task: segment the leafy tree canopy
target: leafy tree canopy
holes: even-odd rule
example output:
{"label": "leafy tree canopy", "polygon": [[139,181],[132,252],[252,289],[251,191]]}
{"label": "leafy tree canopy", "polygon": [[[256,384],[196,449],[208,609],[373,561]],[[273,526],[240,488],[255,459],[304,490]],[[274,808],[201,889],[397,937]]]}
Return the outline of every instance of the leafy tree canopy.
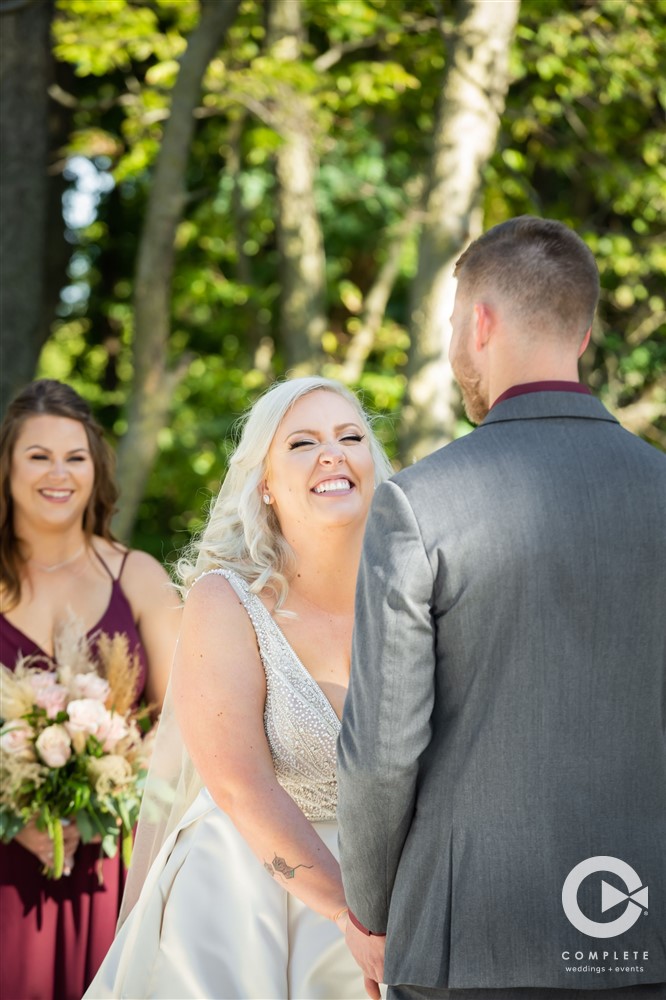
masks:
{"label": "leafy tree canopy", "polygon": [[[284,370],[284,345],[278,325],[279,262],[277,253],[274,156],[288,126],[278,113],[285,93],[302,97],[318,158],[317,200],[326,250],[328,309],[324,373],[339,375],[359,323],[363,304],[401,224],[420,199],[455,6],[426,0],[303,0],[306,35],[302,59],[290,63],[266,47],[265,5],[245,0],[224,48],[208,67],[188,166],[188,203],[177,236],[177,264],[173,283],[171,353],[174,360],[191,353],[188,372],[175,393],[171,424],[159,434],[160,456],[142,505],[134,543],[165,557],[186,541],[223,472],[234,422],[258,392]],[[575,228],[595,253],[601,270],[602,298],[593,344],[584,361],[586,379],[622,422],[662,448],[665,442],[666,272],[666,86],[660,69],[666,62],[666,3],[606,0],[523,0],[511,61],[512,80],[496,152],[484,174],[484,225],[524,212],[559,218]],[[55,58],[73,68],[74,126],[67,149],[70,186],[65,206],[72,252],[58,317],[40,362],[40,374],[65,379],[89,399],[114,438],[125,432],[123,407],[132,381],[132,288],[137,243],[180,57],[200,14],[197,0],[58,0],[52,33]],[[408,288],[416,268],[417,226],[404,233],[397,281],[359,383],[392,455],[405,382]],[[461,416],[459,433],[470,429]]]}

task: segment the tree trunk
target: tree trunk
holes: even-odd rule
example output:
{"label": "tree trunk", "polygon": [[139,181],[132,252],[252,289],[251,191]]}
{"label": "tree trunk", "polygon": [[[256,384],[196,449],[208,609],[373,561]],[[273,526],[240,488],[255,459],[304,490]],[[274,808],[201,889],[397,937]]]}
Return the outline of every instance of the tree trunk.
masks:
{"label": "tree trunk", "polygon": [[480,233],[481,224],[479,206],[483,168],[494,150],[509,82],[508,71],[509,50],[518,14],[520,0],[459,0],[455,30],[449,46],[446,71],[435,127],[426,213],[420,237],[418,270],[411,288],[410,332],[411,344],[408,368],[408,390],[402,416],[400,450],[403,463],[413,462],[451,440],[454,432],[456,394],[447,355],[455,284],[452,274],[455,261],[469,241]]}
{"label": "tree trunk", "polygon": [[[316,208],[314,191],[317,162],[312,139],[312,121],[305,99],[290,88],[283,86],[277,92],[275,114],[280,124],[282,143],[276,155],[278,230],[281,276],[280,322],[287,367],[300,374],[314,371],[323,359],[322,337],[326,330],[326,276],[324,248],[320,222]],[[293,0],[272,0],[269,8],[268,39],[274,57],[289,63],[301,58],[302,4]]]}
{"label": "tree trunk", "polygon": [[420,203],[423,185],[422,178],[416,177],[411,186],[415,203],[390,235],[385,259],[372,286],[364,298],[359,324],[348,347],[345,359],[340,372],[340,379],[349,386],[360,382],[364,366],[375,345],[376,338],[384,320],[387,306],[396,281],[400,273],[401,259],[406,241],[410,238],[422,210]]}
{"label": "tree trunk", "polygon": [[0,185],[0,328],[2,335],[2,353],[0,371],[0,400],[3,410],[14,392],[32,378],[40,349],[48,334],[48,324],[44,322],[45,272],[47,250],[45,236],[48,216],[49,180],[47,173],[49,142],[48,115],[48,89],[53,75],[49,33],[52,10],[52,2],[22,2],[0,7],[0,138],[2,152],[2,168]]}
{"label": "tree trunk", "polygon": [[186,170],[195,122],[193,114],[199,100],[204,74],[236,15],[241,0],[202,0],[200,23],[189,38],[173,93],[172,105],[156,166],[137,258],[134,297],[134,377],[128,408],[128,430],[120,444],[118,458],[118,479],[121,490],[121,506],[113,527],[122,539],[129,538],[148,477],[156,456],[158,432],[166,425],[173,392],[185,373],[189,359],[183,358],[176,368],[170,370],[167,360],[171,313],[171,283],[174,264],[174,239],[186,200]]}

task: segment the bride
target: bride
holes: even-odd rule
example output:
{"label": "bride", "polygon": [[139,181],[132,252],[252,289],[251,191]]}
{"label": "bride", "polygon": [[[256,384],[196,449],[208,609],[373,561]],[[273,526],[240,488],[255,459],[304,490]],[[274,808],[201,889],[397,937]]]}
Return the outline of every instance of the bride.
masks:
{"label": "bride", "polygon": [[[349,674],[355,584],[365,523],[375,485],[391,474],[390,466],[356,397],[338,383],[321,378],[299,378],[274,385],[253,407],[193,560],[178,566],[187,595],[180,637],[144,804],[125,903],[131,910],[86,997],[360,1000],[364,995],[362,974],[343,943],[347,914],[337,855],[335,747]],[[176,787],[175,800],[165,810],[165,799]]]}

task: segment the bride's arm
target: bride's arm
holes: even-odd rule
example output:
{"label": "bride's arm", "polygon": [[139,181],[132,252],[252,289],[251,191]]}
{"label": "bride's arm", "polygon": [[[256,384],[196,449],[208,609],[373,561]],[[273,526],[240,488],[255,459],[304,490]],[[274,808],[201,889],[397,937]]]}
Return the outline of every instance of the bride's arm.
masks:
{"label": "bride's arm", "polygon": [[258,859],[268,866],[276,856],[285,860],[288,877],[275,873],[274,877],[281,885],[311,908],[333,919],[346,906],[338,862],[293,800],[277,782],[263,722],[266,688],[265,676],[250,619],[232,588],[222,576],[210,575],[201,580],[187,596],[172,677],[175,710],[187,748],[202,779],[218,805],[227,813]]}

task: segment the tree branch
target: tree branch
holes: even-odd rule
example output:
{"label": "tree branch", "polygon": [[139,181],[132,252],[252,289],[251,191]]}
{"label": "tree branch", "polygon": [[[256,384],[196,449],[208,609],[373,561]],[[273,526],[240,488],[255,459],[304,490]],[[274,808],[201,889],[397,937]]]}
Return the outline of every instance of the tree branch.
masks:
{"label": "tree branch", "polygon": [[652,441],[661,449],[666,450],[666,434],[659,426],[659,422],[666,418],[666,395],[663,385],[654,384],[648,389],[633,403],[615,409],[615,415],[625,429]]}
{"label": "tree branch", "polygon": [[[381,31],[359,40],[340,43],[323,53],[314,61],[313,66],[318,72],[325,72],[342,59],[345,55],[366,48],[371,48],[385,41],[389,32]],[[414,23],[403,25],[402,30],[404,34],[408,34],[424,32],[438,26],[437,20],[433,18],[424,18]]]}
{"label": "tree branch", "polygon": [[[402,221],[394,229],[388,247],[386,260],[380,269],[373,285],[364,298],[360,324],[351,341],[341,371],[341,379],[348,384],[358,383],[361,377],[364,365],[374,346],[376,337],[383,320],[388,302],[400,270],[400,262],[404,246],[420,220],[422,206],[419,202],[411,207]],[[418,178],[414,184],[415,194],[419,200],[424,188],[424,178]]]}
{"label": "tree branch", "polygon": [[128,409],[128,431],[120,443],[118,458],[118,478],[122,494],[122,506],[114,526],[120,537],[128,539],[157,449],[157,434],[166,421],[173,390],[186,371],[187,361],[183,359],[176,369],[168,371],[167,360],[171,313],[171,284],[175,255],[175,235],[187,199],[186,170],[195,123],[194,112],[199,100],[204,74],[236,15],[241,0],[201,0],[201,17],[188,42],[173,91],[171,113],[165,126],[161,148],[155,166],[149,201],[137,259],[134,298],[134,338],[133,345],[134,377]]}
{"label": "tree branch", "polygon": [[666,311],[661,310],[650,314],[637,325],[627,336],[627,343],[632,346],[636,346],[641,344],[663,325],[666,324]]}

